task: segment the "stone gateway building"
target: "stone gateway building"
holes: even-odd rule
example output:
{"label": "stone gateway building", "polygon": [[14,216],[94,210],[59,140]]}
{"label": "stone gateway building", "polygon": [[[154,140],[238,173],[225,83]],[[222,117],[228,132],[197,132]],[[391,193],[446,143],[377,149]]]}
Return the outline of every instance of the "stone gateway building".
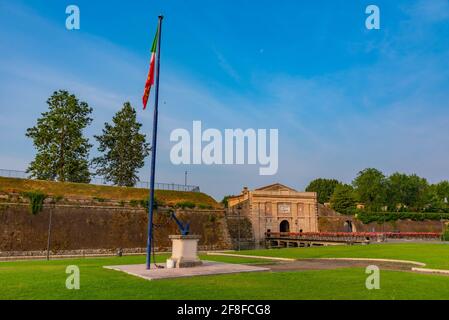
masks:
{"label": "stone gateway building", "polygon": [[231,212],[237,212],[247,217],[251,222],[256,243],[264,239],[266,232],[318,232],[318,209],[317,194],[314,192],[299,192],[289,187],[277,183],[271,185],[256,189],[252,191],[245,187],[240,195],[228,198],[228,207]]}

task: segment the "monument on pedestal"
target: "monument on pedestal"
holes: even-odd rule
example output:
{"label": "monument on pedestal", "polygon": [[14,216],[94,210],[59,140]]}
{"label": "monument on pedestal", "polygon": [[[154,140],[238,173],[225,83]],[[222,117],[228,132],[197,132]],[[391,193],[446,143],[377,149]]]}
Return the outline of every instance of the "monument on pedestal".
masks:
{"label": "monument on pedestal", "polygon": [[198,242],[201,236],[195,235],[189,235],[190,223],[184,224],[178,220],[174,212],[172,212],[171,216],[176,222],[181,233],[181,235],[170,235],[169,237],[172,242],[172,254],[171,258],[167,260],[167,268],[184,268],[195,267],[203,264],[202,263],[198,256]]}
{"label": "monument on pedestal", "polygon": [[167,263],[167,267],[171,266],[175,268],[187,268],[202,265],[202,263],[198,256],[198,242],[201,236],[193,235],[170,235],[169,237],[172,242],[172,256]]}

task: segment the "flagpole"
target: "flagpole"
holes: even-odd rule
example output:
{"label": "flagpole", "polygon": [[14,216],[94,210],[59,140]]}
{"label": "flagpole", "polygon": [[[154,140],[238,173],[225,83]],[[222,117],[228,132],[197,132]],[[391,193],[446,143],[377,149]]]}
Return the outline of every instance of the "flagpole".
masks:
{"label": "flagpole", "polygon": [[155,173],[157,142],[158,111],[159,90],[160,60],[161,37],[162,31],[162,25],[163,15],[159,16],[158,29],[157,55],[156,70],[155,99],[155,103],[153,121],[152,150],[151,165],[150,188],[149,204],[148,227],[147,252],[146,265],[146,269],[151,269],[151,254],[153,242],[153,219],[154,195],[155,177]]}

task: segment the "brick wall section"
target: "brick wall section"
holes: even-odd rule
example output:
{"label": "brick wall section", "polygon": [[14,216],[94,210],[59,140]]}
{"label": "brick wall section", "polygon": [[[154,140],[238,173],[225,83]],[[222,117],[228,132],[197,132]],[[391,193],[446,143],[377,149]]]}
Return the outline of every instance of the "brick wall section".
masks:
{"label": "brick wall section", "polygon": [[240,246],[240,249],[254,249],[256,246],[256,242],[253,233],[253,229],[251,221],[249,218],[243,215],[236,215],[229,211],[226,215],[226,220],[230,241],[232,244],[232,249],[238,249]]}

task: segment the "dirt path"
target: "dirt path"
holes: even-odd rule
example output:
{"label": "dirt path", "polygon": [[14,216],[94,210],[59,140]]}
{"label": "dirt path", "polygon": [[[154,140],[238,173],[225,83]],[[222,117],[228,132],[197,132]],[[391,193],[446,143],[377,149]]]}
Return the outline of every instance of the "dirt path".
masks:
{"label": "dirt path", "polygon": [[346,260],[338,259],[301,259],[301,260],[290,262],[281,262],[273,264],[257,264],[260,266],[264,266],[269,268],[273,271],[279,272],[286,271],[311,270],[325,270],[345,268],[365,268],[370,265],[376,265],[382,270],[412,271],[412,267],[416,267],[416,265],[410,263],[378,261],[375,260],[371,261],[367,260],[363,261]]}

